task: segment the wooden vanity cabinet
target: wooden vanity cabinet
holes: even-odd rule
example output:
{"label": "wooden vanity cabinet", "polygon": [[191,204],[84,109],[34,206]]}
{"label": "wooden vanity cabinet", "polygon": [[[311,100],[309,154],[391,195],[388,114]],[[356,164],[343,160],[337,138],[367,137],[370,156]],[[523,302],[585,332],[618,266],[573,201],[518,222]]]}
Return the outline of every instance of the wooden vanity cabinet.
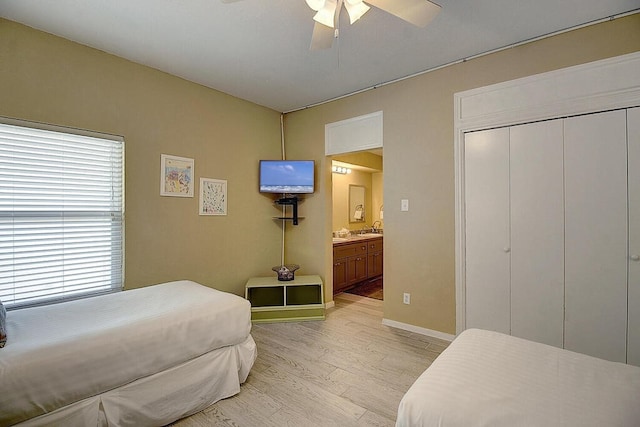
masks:
{"label": "wooden vanity cabinet", "polygon": [[333,287],[334,293],[340,292],[340,290],[345,288],[348,286],[347,277],[347,258],[340,258],[336,259],[334,256],[333,267]]}
{"label": "wooden vanity cabinet", "polygon": [[371,278],[379,276],[383,274],[383,244],[382,237],[378,239],[374,239],[368,242],[368,252],[367,273],[367,277]]}
{"label": "wooden vanity cabinet", "polygon": [[347,279],[348,285],[353,285],[359,282],[367,279],[368,270],[367,267],[367,254],[361,254],[347,259]]}
{"label": "wooden vanity cabinet", "polygon": [[350,287],[369,278],[378,276],[382,274],[382,238],[374,238],[334,245],[333,252],[333,293],[337,294]]}

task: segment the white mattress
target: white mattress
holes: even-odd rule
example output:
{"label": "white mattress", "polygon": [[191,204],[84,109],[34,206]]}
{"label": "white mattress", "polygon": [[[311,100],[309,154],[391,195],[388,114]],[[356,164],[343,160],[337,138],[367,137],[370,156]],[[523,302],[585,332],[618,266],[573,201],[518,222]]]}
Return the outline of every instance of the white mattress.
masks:
{"label": "white mattress", "polygon": [[42,307],[11,311],[7,317],[8,341],[0,353],[0,425],[9,425],[78,402],[181,364],[216,349],[244,343],[250,335],[251,322],[249,302],[238,296],[222,292],[187,281],[179,281],[97,297]]}
{"label": "white mattress", "polygon": [[611,362],[490,331],[470,329],[460,334],[453,342],[414,383],[402,399],[398,411],[396,427],[417,426],[493,426],[582,426],[640,426],[640,367]]}

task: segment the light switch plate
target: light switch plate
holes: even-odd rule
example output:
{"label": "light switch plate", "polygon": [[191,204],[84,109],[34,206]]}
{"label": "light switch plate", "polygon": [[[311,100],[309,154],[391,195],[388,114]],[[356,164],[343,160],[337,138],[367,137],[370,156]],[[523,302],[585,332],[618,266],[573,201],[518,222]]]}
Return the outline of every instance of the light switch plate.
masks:
{"label": "light switch plate", "polygon": [[401,211],[409,211],[409,200],[407,199],[402,199],[401,202]]}

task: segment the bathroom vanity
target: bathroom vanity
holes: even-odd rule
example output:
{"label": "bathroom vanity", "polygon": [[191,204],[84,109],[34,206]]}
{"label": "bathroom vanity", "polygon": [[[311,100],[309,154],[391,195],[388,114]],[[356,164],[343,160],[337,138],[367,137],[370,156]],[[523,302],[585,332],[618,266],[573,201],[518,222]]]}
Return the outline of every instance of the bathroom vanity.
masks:
{"label": "bathroom vanity", "polygon": [[360,283],[381,276],[383,272],[383,238],[381,234],[372,233],[368,233],[363,235],[355,235],[344,238],[333,238],[333,295],[337,294],[355,286]]}

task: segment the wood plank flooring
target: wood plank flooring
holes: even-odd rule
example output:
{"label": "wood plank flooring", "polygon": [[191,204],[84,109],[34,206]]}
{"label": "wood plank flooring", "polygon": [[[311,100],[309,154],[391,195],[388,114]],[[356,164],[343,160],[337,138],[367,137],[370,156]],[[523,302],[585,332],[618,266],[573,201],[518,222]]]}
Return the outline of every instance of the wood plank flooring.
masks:
{"label": "wood plank flooring", "polygon": [[382,325],[382,301],[346,294],[335,295],[335,307],[328,310],[326,321],[260,324],[253,326],[252,333],[258,348],[257,360],[246,382],[238,395],[218,402],[203,411],[172,424],[177,427],[234,426],[238,427],[271,426],[394,426],[400,399],[415,380],[447,346],[448,342]]}

